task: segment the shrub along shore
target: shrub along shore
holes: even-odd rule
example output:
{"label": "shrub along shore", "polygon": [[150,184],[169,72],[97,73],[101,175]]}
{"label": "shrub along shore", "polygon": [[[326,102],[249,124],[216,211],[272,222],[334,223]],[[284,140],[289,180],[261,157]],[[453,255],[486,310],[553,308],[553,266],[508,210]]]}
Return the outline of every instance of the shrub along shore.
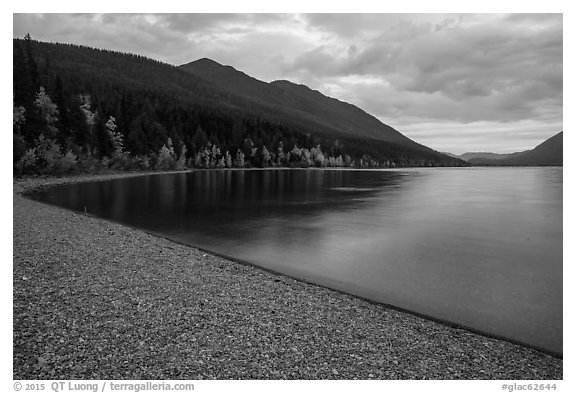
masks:
{"label": "shrub along shore", "polygon": [[101,180],[135,174],[14,179],[13,208],[13,379],[518,379],[562,379],[563,360],[513,343],[479,335],[341,293],[240,264],[121,225],[27,199],[20,193],[40,187],[69,182]]}

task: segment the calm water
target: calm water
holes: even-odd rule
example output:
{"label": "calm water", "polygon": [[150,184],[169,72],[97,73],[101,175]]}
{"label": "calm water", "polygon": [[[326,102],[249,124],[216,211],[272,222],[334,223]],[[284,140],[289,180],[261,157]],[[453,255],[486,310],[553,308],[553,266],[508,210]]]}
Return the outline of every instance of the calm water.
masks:
{"label": "calm water", "polygon": [[144,176],[104,182],[59,186],[35,195],[40,200],[80,211],[84,211],[119,222],[163,234],[168,237],[351,293],[558,352],[562,352],[562,168],[449,168],[396,171],[320,170],[203,171],[182,174]]}

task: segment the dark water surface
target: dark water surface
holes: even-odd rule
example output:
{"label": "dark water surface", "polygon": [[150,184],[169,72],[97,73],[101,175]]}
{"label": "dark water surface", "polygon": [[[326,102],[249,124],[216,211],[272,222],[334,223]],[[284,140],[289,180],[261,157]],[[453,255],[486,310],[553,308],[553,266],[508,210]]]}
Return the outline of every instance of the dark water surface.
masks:
{"label": "dark water surface", "polygon": [[165,235],[170,238],[358,295],[560,353],[562,346],[562,168],[448,168],[393,171],[323,170],[201,171],[189,173],[144,176],[108,181],[57,186],[34,195],[38,200],[80,211],[86,206],[88,213]]}

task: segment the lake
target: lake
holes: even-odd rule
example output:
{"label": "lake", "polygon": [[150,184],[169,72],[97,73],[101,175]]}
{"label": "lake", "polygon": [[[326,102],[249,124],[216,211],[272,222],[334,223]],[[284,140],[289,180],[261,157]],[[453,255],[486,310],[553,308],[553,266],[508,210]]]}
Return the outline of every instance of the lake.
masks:
{"label": "lake", "polygon": [[61,185],[33,194],[37,200],[91,214],[156,233],[172,239],[336,289],[562,354],[562,211],[563,168],[436,168],[396,170],[245,170],[209,171],[143,176],[107,181]]}

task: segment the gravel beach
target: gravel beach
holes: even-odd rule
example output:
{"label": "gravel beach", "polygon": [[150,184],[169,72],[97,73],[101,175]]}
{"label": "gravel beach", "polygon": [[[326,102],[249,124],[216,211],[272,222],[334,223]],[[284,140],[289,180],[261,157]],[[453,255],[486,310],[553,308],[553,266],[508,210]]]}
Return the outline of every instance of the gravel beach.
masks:
{"label": "gravel beach", "polygon": [[30,200],[20,195],[23,191],[56,183],[105,179],[125,175],[13,180],[13,379],[399,379],[562,379],[563,360],[522,346],[472,333],[351,296],[231,261],[121,225]]}

